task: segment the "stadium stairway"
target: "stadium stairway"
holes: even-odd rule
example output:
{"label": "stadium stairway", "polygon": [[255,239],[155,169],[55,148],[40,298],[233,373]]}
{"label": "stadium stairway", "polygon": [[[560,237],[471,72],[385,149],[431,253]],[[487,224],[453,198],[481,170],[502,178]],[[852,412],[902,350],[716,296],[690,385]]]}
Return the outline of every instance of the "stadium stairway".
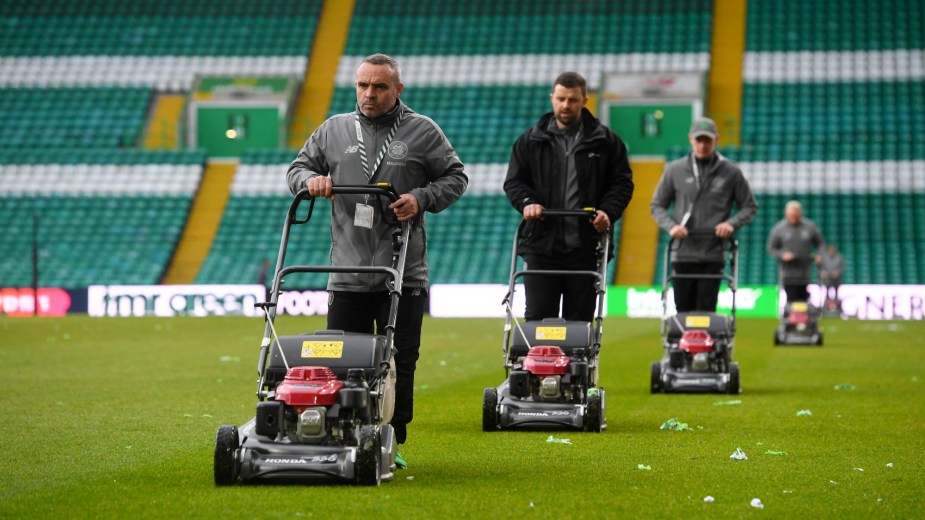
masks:
{"label": "stadium stairway", "polygon": [[149,118],[144,141],[144,147],[148,149],[176,149],[178,145],[178,127],[185,103],[185,96],[178,94],[162,94],[156,96],[152,113]]}
{"label": "stadium stairway", "polygon": [[325,0],[319,18],[308,66],[292,121],[289,140],[289,146],[293,148],[301,148],[313,130],[325,120],[334,92],[335,85],[333,79],[337,72],[340,58],[345,48],[355,1],[351,0]]}
{"label": "stadium stairway", "polygon": [[659,229],[650,215],[649,202],[662,173],[665,164],[664,160],[633,160],[631,164],[634,180],[634,197],[625,211],[621,220],[621,227],[618,262],[616,274],[616,285],[648,285],[652,281],[656,264],[656,247]]}
{"label": "stadium stairway", "polygon": [[207,165],[198,191],[191,207],[189,217],[178,244],[177,248],[162,282],[166,284],[186,284],[193,283],[205,259],[214,240],[228,200],[231,186],[237,166],[237,162],[226,162],[210,161]]}
{"label": "stadium stairway", "polygon": [[747,0],[715,0],[712,36],[712,56],[709,77],[707,112],[716,122],[723,143],[727,145],[739,145],[742,97],[742,70],[745,48],[745,36]]}

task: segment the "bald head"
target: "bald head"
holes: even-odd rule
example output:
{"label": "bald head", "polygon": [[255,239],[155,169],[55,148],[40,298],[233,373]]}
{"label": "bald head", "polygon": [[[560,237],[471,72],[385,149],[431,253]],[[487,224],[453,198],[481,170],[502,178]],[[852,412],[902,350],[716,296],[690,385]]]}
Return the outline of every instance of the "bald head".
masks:
{"label": "bald head", "polygon": [[803,212],[801,203],[795,200],[791,200],[786,204],[785,209],[785,218],[789,224],[793,225],[797,224],[801,220]]}

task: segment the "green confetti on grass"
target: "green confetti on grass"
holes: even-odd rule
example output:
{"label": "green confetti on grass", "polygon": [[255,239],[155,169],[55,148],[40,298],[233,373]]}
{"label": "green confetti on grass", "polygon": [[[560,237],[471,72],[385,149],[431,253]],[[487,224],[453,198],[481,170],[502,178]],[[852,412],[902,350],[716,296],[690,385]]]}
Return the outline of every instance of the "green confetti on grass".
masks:
{"label": "green confetti on grass", "polygon": [[681,431],[690,430],[690,427],[688,423],[679,421],[675,418],[671,418],[663,423],[660,428],[662,430],[668,430]]}

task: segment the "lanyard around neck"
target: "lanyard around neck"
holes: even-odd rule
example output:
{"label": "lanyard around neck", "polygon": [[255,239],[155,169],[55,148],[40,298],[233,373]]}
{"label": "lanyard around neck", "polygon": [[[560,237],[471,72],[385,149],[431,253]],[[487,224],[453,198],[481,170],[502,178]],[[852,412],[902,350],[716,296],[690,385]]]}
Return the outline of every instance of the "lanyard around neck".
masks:
{"label": "lanyard around neck", "polygon": [[359,115],[355,113],[355,127],[361,162],[364,173],[368,181],[371,181],[377,170],[394,137],[401,122],[403,112],[399,111],[389,133],[389,134],[378,154],[377,159],[371,171],[369,167],[365,144],[362,130],[360,122]]}

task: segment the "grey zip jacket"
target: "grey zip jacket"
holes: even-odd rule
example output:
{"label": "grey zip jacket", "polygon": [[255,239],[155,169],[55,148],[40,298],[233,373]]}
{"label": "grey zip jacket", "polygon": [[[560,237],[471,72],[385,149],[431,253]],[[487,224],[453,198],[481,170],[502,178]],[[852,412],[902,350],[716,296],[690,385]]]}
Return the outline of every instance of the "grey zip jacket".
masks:
{"label": "grey zip jacket", "polygon": [[[437,124],[429,118],[416,113],[399,100],[394,109],[374,120],[369,119],[357,108],[352,112],[333,116],[320,125],[310,137],[288,169],[287,179],[290,190],[293,194],[304,188],[309,178],[329,174],[334,185],[358,185],[382,182],[389,182],[399,194],[411,193],[417,200],[421,212],[412,221],[404,278],[405,287],[428,288],[428,274],[424,212],[438,213],[460,198],[467,188],[468,178],[455,150]],[[392,257],[392,225],[385,221],[380,206],[386,211],[388,220],[397,222],[385,198],[379,203],[374,196],[338,194],[331,204],[331,266],[390,266]],[[328,290],[360,292],[387,291],[385,274],[331,273],[329,277]],[[374,222],[372,229],[355,225],[356,208],[364,203],[373,207]],[[356,115],[358,115],[364,141],[371,178],[367,179],[361,162],[356,129]],[[388,149],[374,173],[373,168],[395,121],[400,115],[401,121]]]}
{"label": "grey zip jacket", "polygon": [[[802,217],[796,225],[789,224],[784,218],[775,225],[769,235],[767,243],[767,252],[779,261],[779,278],[782,284],[808,284],[811,280],[811,267],[815,259],[814,252],[821,251],[824,245],[823,235],[813,221]],[[794,253],[794,259],[789,262],[784,262],[779,259],[786,252]]]}
{"label": "grey zip jacket", "polygon": [[[690,211],[690,216],[684,224],[689,231],[713,230],[715,226],[727,220],[737,230],[749,223],[756,216],[758,205],[740,168],[716,152],[713,160],[700,171],[700,186],[698,190],[692,163],[695,156],[691,153],[667,165],[650,203],[650,211],[659,227],[667,232],[674,226],[682,223],[686,214]],[[711,262],[724,262],[723,241],[715,236],[695,236],[675,242],[671,261],[696,263]],[[734,203],[738,208],[738,212],[730,217]],[[673,205],[672,214],[667,210]]]}

